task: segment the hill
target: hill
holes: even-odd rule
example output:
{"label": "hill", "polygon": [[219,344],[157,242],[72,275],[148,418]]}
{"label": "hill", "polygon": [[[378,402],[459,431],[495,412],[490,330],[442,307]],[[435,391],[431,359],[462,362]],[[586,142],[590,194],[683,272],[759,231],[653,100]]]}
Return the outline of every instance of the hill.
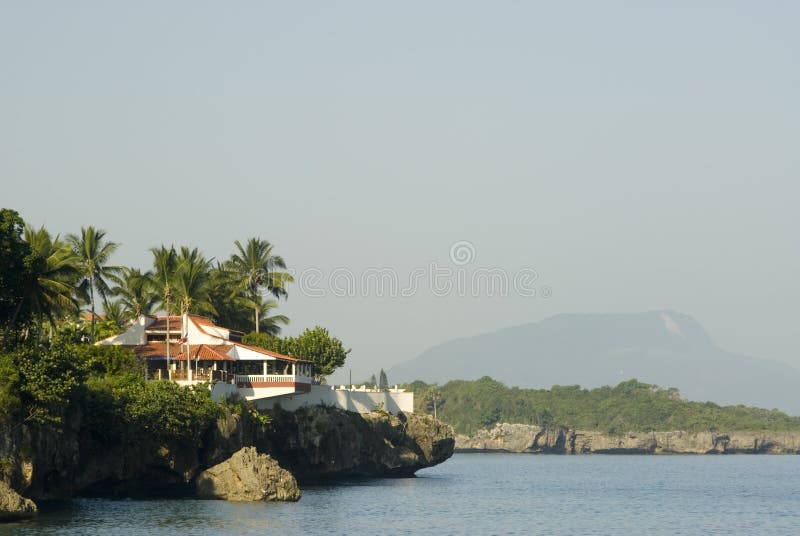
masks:
{"label": "hill", "polygon": [[487,376],[474,381],[451,381],[442,386],[432,386],[419,381],[403,386],[415,392],[415,411],[432,413],[435,392],[438,418],[452,425],[457,433],[468,434],[502,423],[526,424],[550,427],[564,427],[598,431],[613,435],[628,432],[671,431],[701,432],[762,431],[800,431],[800,417],[791,417],[780,411],[740,406],[722,406],[709,402],[703,403],[684,400],[676,389],[663,389],[633,380],[622,382],[616,386],[586,389],[576,386],[555,386],[547,390],[509,388]]}
{"label": "hill", "polygon": [[387,372],[392,382],[410,382],[416,380],[440,383],[453,379],[474,380],[484,376],[490,376],[509,385],[531,388],[547,388],[553,385],[580,385],[587,387],[614,385],[625,379],[636,378],[647,383],[678,388],[687,399],[728,404],[741,404],[780,409],[800,416],[800,371],[786,364],[730,353],[716,346],[701,325],[690,316],[667,310],[632,314],[572,314],[555,316],[540,322],[505,329],[492,333],[453,340],[428,349],[416,358],[396,366]]}

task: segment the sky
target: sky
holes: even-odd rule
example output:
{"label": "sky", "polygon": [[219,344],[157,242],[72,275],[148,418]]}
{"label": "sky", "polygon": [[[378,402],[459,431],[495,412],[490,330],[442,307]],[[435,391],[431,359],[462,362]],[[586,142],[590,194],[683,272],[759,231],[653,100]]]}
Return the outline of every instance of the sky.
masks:
{"label": "sky", "polygon": [[120,265],[148,267],[150,247],[171,243],[198,246],[211,258],[226,259],[235,241],[255,236],[270,240],[297,278],[280,310],[291,318],[288,334],[322,324],[353,350],[337,380],[360,379],[415,356],[436,343],[567,313],[610,313],[670,309],[693,315],[724,349],[799,366],[800,229],[800,105],[799,33],[800,3],[775,1],[581,2],[458,1],[360,2],[81,2],[3,1],[0,10],[0,206],[16,209],[27,222],[64,235],[94,224],[122,245],[113,260]]}

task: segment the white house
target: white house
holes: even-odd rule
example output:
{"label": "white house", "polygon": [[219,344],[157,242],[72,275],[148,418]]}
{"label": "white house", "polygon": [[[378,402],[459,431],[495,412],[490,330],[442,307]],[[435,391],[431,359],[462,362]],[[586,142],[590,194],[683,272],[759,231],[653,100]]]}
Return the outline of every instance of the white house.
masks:
{"label": "white house", "polygon": [[212,397],[220,399],[237,393],[261,409],[269,408],[279,404],[285,409],[292,410],[305,406],[322,404],[358,412],[368,412],[380,407],[392,413],[413,411],[413,393],[398,389],[383,391],[349,387],[335,387],[313,384],[313,362],[242,344],[242,333],[215,324],[210,319],[195,315],[178,316],[142,316],[126,331],[96,342],[100,345],[118,345],[130,348],[147,363],[146,374],[148,379],[169,379],[183,385],[209,382],[212,386]]}
{"label": "white house", "polygon": [[119,345],[130,348],[147,363],[146,374],[149,379],[170,379],[181,384],[191,384],[203,382],[221,383],[235,386],[241,395],[250,400],[292,394],[308,393],[311,388],[313,373],[312,362],[241,343],[242,333],[216,325],[209,319],[194,315],[179,316],[142,316],[126,331],[98,342],[102,345]]}

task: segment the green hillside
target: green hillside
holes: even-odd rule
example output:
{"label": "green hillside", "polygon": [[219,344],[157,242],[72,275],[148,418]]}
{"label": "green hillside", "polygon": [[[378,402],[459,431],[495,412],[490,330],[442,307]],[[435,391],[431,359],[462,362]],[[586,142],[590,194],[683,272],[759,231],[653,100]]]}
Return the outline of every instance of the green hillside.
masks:
{"label": "green hillside", "polygon": [[740,406],[720,406],[711,402],[695,402],[684,400],[676,389],[666,389],[632,380],[625,381],[614,387],[583,389],[578,386],[553,386],[550,390],[510,388],[488,376],[474,381],[454,380],[440,386],[417,381],[403,386],[415,392],[415,411],[433,414],[433,404],[436,399],[438,418],[452,425],[457,433],[469,434],[479,429],[490,427],[499,422],[541,425],[564,426],[587,430],[597,430],[613,434],[629,431],[715,431],[762,430],[769,431],[800,430],[800,417],[792,417],[780,411]]}

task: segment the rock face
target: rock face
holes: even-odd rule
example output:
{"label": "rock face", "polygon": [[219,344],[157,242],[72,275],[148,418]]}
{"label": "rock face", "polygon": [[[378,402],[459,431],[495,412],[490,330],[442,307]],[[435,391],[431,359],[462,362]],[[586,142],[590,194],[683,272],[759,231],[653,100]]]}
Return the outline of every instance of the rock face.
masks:
{"label": "rock face", "polygon": [[268,452],[293,473],[300,483],[306,483],[348,477],[371,476],[411,476],[420,469],[438,464],[449,458],[454,451],[455,441],[452,430],[448,425],[424,415],[414,414],[401,414],[394,416],[380,413],[356,414],[333,408],[318,406],[290,412],[276,412],[267,434],[257,444],[260,452]]}
{"label": "rock face", "polygon": [[601,432],[575,430],[562,427],[550,428],[519,424],[497,424],[493,429],[481,430],[470,437],[462,435],[456,436],[456,451],[486,451],[573,454],[732,454],[739,453],[762,454],[800,454],[800,433],[786,432],[748,432],[714,433],[708,432],[692,433],[680,431],[662,432],[631,432],[616,437]]}
{"label": "rock face", "polygon": [[201,472],[225,461],[244,447],[253,446],[261,453],[267,453],[283,467],[292,472],[300,483],[356,476],[410,476],[419,469],[440,463],[452,455],[455,443],[451,427],[423,415],[358,414],[324,407],[313,407],[293,412],[276,412],[270,425],[256,425],[235,414],[219,420],[205,431],[198,447],[175,442],[159,442],[152,438],[143,438],[135,444],[104,445],[82,431],[79,414],[67,417],[62,430],[24,426],[0,427],[0,480],[8,482],[11,489],[36,501],[67,499],[74,496],[148,497],[168,495],[190,495],[195,493],[194,481]]}
{"label": "rock face", "polygon": [[301,493],[293,476],[268,455],[260,454],[252,447],[245,447],[234,454],[228,460],[202,472],[197,478],[195,484],[198,498],[221,499],[233,501],[296,501],[300,499]]}
{"label": "rock face", "polygon": [[37,512],[37,508],[34,502],[21,496],[12,489],[6,482],[0,481],[0,520],[10,520],[26,518],[35,516]]}

